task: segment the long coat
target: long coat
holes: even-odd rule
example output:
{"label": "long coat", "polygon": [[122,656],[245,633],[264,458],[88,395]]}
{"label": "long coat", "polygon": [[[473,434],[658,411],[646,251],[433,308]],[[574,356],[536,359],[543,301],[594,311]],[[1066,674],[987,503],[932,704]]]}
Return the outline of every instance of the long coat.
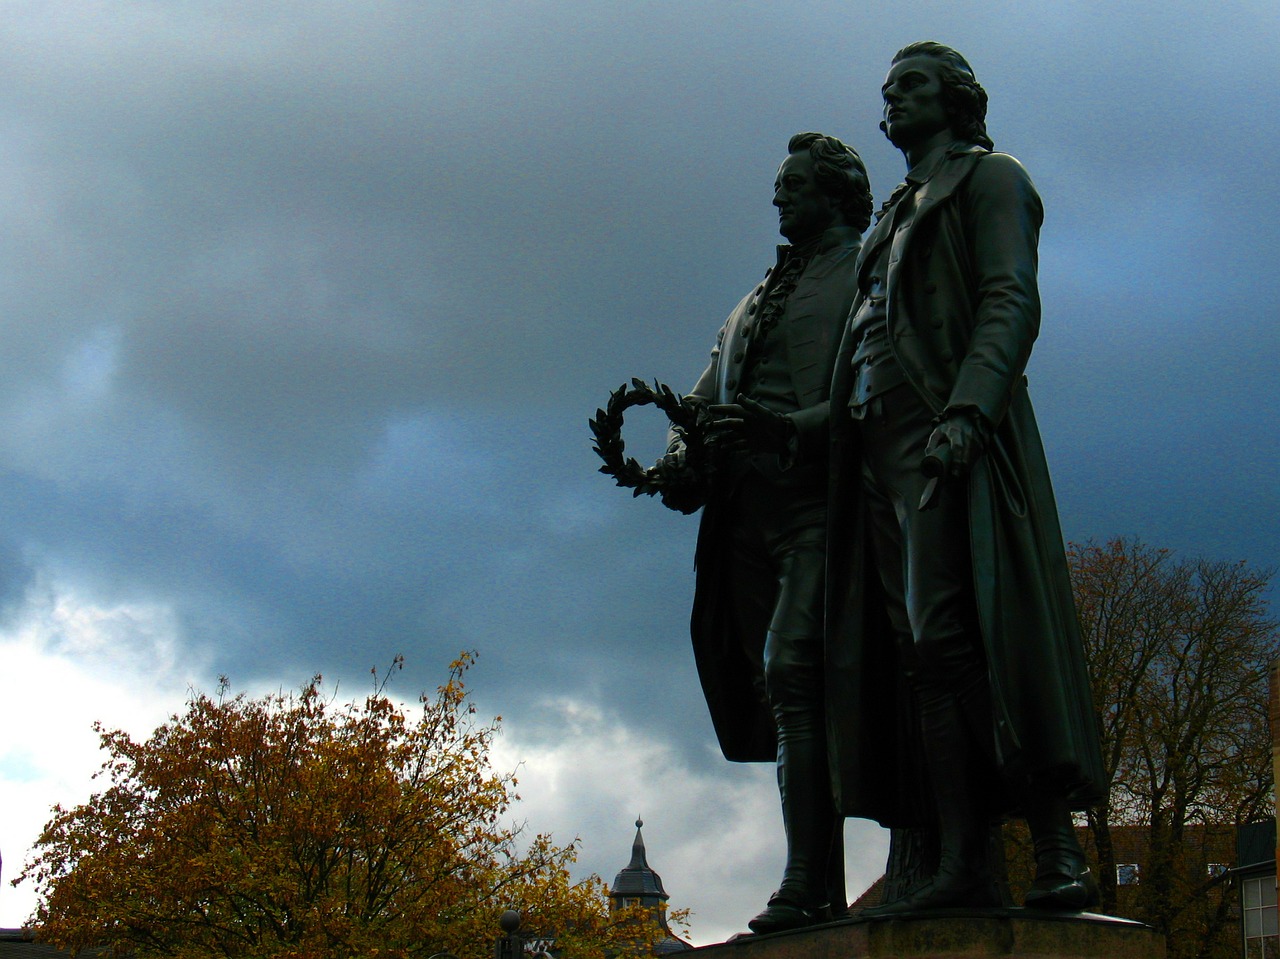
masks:
{"label": "long coat", "polygon": [[[776,725],[762,697],[762,676],[743,648],[744,642],[764,643],[764,637],[739,636],[729,614],[724,563],[729,540],[725,517],[726,501],[733,491],[726,482],[712,488],[700,524],[695,562],[696,576],[691,632],[696,665],[719,742],[727,759],[741,762],[776,761]],[[792,416],[825,415],[835,355],[856,289],[854,274],[860,243],[857,230],[836,227],[824,234],[819,250],[807,264],[788,301],[787,320],[773,334],[786,332],[790,382],[801,409]],[[709,363],[689,395],[711,403],[731,403],[739,392],[742,375],[753,341],[755,325],[776,268],[736,306],[721,329]]]}
{"label": "long coat", "polygon": [[[1041,321],[1036,271],[1042,204],[1026,171],[1014,158],[963,145],[952,148],[931,177],[900,202],[909,206],[887,213],[867,237],[858,270],[870,270],[881,244],[889,243],[886,302],[889,343],[912,388],[935,413],[953,407],[975,407],[995,427],[990,443],[968,478],[974,588],[994,703],[992,737],[1003,779],[992,791],[993,811],[1012,811],[1031,782],[1066,793],[1075,809],[1099,800],[1105,788],[1096,726],[1053,491],[1023,372]],[[827,675],[829,737],[837,805],[845,815],[873,818],[886,825],[917,825],[929,821],[916,726],[889,629],[861,502],[859,435],[845,411],[852,391],[852,338],[846,334],[837,359],[831,393]]]}

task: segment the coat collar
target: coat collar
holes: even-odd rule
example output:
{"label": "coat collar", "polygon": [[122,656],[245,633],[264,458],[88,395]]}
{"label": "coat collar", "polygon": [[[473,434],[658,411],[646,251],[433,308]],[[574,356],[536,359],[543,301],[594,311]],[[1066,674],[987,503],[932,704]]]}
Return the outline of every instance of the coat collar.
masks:
{"label": "coat collar", "polygon": [[[830,227],[821,234],[812,250],[812,255],[819,255],[841,247],[849,247],[857,245],[860,241],[860,233],[852,227],[844,226]],[[807,244],[799,248],[785,244],[779,244],[777,248],[778,265],[781,265],[793,250],[799,249],[803,251],[807,249]]]}
{"label": "coat collar", "polygon": [[955,142],[927,158],[907,175],[908,181],[918,184],[916,191],[914,219],[919,220],[929,208],[952,194],[967,177],[980,156],[990,152],[974,144]]}
{"label": "coat collar", "polygon": [[908,184],[921,185],[931,179],[945,160],[956,153],[957,148],[963,148],[965,144],[954,141],[938,146],[907,172],[905,179]]}
{"label": "coat collar", "polygon": [[[871,260],[877,248],[892,237],[897,230],[903,233],[917,222],[933,207],[951,195],[967,177],[979,157],[989,151],[979,146],[961,141],[955,141],[934,151],[907,174],[906,181],[894,190],[894,194],[899,196],[897,203],[910,203],[912,207],[895,216],[895,205],[889,205],[866,239],[862,251],[863,265]],[[912,186],[915,194],[909,196],[905,195]]]}

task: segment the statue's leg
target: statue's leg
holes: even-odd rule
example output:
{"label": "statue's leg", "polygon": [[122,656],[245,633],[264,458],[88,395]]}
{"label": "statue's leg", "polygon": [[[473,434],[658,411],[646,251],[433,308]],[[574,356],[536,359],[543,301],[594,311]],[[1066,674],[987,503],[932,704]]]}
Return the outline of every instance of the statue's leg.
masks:
{"label": "statue's leg", "polygon": [[[843,914],[847,907],[843,899],[843,863],[834,864],[835,851],[842,850],[839,833],[842,820],[837,817],[832,796],[822,702],[821,664],[801,651],[814,643],[796,643],[771,632],[766,648],[766,682],[778,727],[777,777],[786,837],[786,861],[781,884],[765,910],[749,923],[755,932],[773,932],[829,921],[836,912]],[[839,901],[829,899],[837,874]]]}
{"label": "statue's leg", "polygon": [[774,544],[779,584],[773,620],[765,643],[764,666],[766,692],[778,732],[777,776],[787,841],[787,857],[782,882],[766,910],[750,922],[752,930],[762,933],[820,923],[846,911],[843,882],[842,823],[834,808],[828,757],[824,703],[822,614],[824,583],[825,534],[811,511]]}
{"label": "statue's leg", "polygon": [[999,777],[993,761],[994,726],[988,673],[979,637],[968,558],[968,515],[963,486],[943,490],[942,502],[931,513],[901,511],[902,526],[906,532],[906,602],[913,644],[903,653],[917,705],[923,746],[938,817],[940,851],[938,869],[930,885],[907,901],[916,908],[1002,905],[990,856],[990,794]]}
{"label": "statue's leg", "polygon": [[939,847],[938,868],[928,883],[902,900],[879,908],[888,911],[1001,904],[990,861],[990,818],[987,797],[996,773],[987,744],[994,732],[988,681],[974,602],[969,551],[967,490],[962,480],[945,484],[936,507],[923,512],[918,509],[926,481],[920,466],[933,418],[909,389],[901,388],[885,394],[861,423],[865,451],[863,480],[872,545],[902,662],[913,693],[925,763],[936,809]]}
{"label": "statue's leg", "polygon": [[985,790],[980,778],[983,769],[959,699],[950,683],[917,684],[923,745],[938,817],[939,863],[931,882],[903,902],[906,907],[919,909],[958,906],[995,906],[1001,904],[990,859],[989,821],[981,798]]}
{"label": "statue's leg", "polygon": [[[777,675],[781,669],[770,656],[767,679],[779,732],[778,779],[787,837],[787,861],[780,892],[787,898],[805,905],[827,906],[827,873],[836,822],[828,764],[824,717],[821,707],[822,687],[820,666],[802,667],[793,661],[788,665],[787,694],[779,693]],[[770,634],[769,647],[776,645],[777,636]]]}

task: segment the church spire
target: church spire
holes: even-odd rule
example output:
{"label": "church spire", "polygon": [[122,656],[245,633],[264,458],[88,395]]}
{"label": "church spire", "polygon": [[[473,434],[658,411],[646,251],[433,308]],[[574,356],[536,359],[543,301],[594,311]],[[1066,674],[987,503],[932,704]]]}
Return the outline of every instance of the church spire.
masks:
{"label": "church spire", "polygon": [[663,887],[660,876],[648,865],[642,832],[643,820],[638,817],[636,821],[636,832],[632,847],[631,859],[627,866],[618,873],[610,892],[613,910],[631,905],[658,906],[669,898]]}
{"label": "church spire", "polygon": [[691,949],[690,945],[674,935],[668,927],[665,915],[665,904],[669,897],[664,888],[660,876],[648,864],[642,832],[643,820],[637,816],[630,863],[617,874],[609,893],[611,913],[615,913],[627,907],[640,907],[649,915],[646,921],[656,923],[662,934],[653,947],[654,954],[660,956]]}
{"label": "church spire", "polygon": [[648,869],[646,854],[642,833],[643,821],[639,816],[635,822],[636,828],[636,834],[633,843],[631,860],[626,869]]}

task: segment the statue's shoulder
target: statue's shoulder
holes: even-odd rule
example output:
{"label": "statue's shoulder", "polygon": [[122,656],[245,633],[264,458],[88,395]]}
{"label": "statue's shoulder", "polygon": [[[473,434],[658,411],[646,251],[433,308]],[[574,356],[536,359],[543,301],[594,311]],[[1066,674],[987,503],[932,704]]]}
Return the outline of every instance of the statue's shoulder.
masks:
{"label": "statue's shoulder", "polygon": [[1029,173],[1018,159],[1009,154],[996,152],[973,153],[967,158],[972,165],[970,180],[975,187],[1004,188],[1015,187],[1035,192]]}

